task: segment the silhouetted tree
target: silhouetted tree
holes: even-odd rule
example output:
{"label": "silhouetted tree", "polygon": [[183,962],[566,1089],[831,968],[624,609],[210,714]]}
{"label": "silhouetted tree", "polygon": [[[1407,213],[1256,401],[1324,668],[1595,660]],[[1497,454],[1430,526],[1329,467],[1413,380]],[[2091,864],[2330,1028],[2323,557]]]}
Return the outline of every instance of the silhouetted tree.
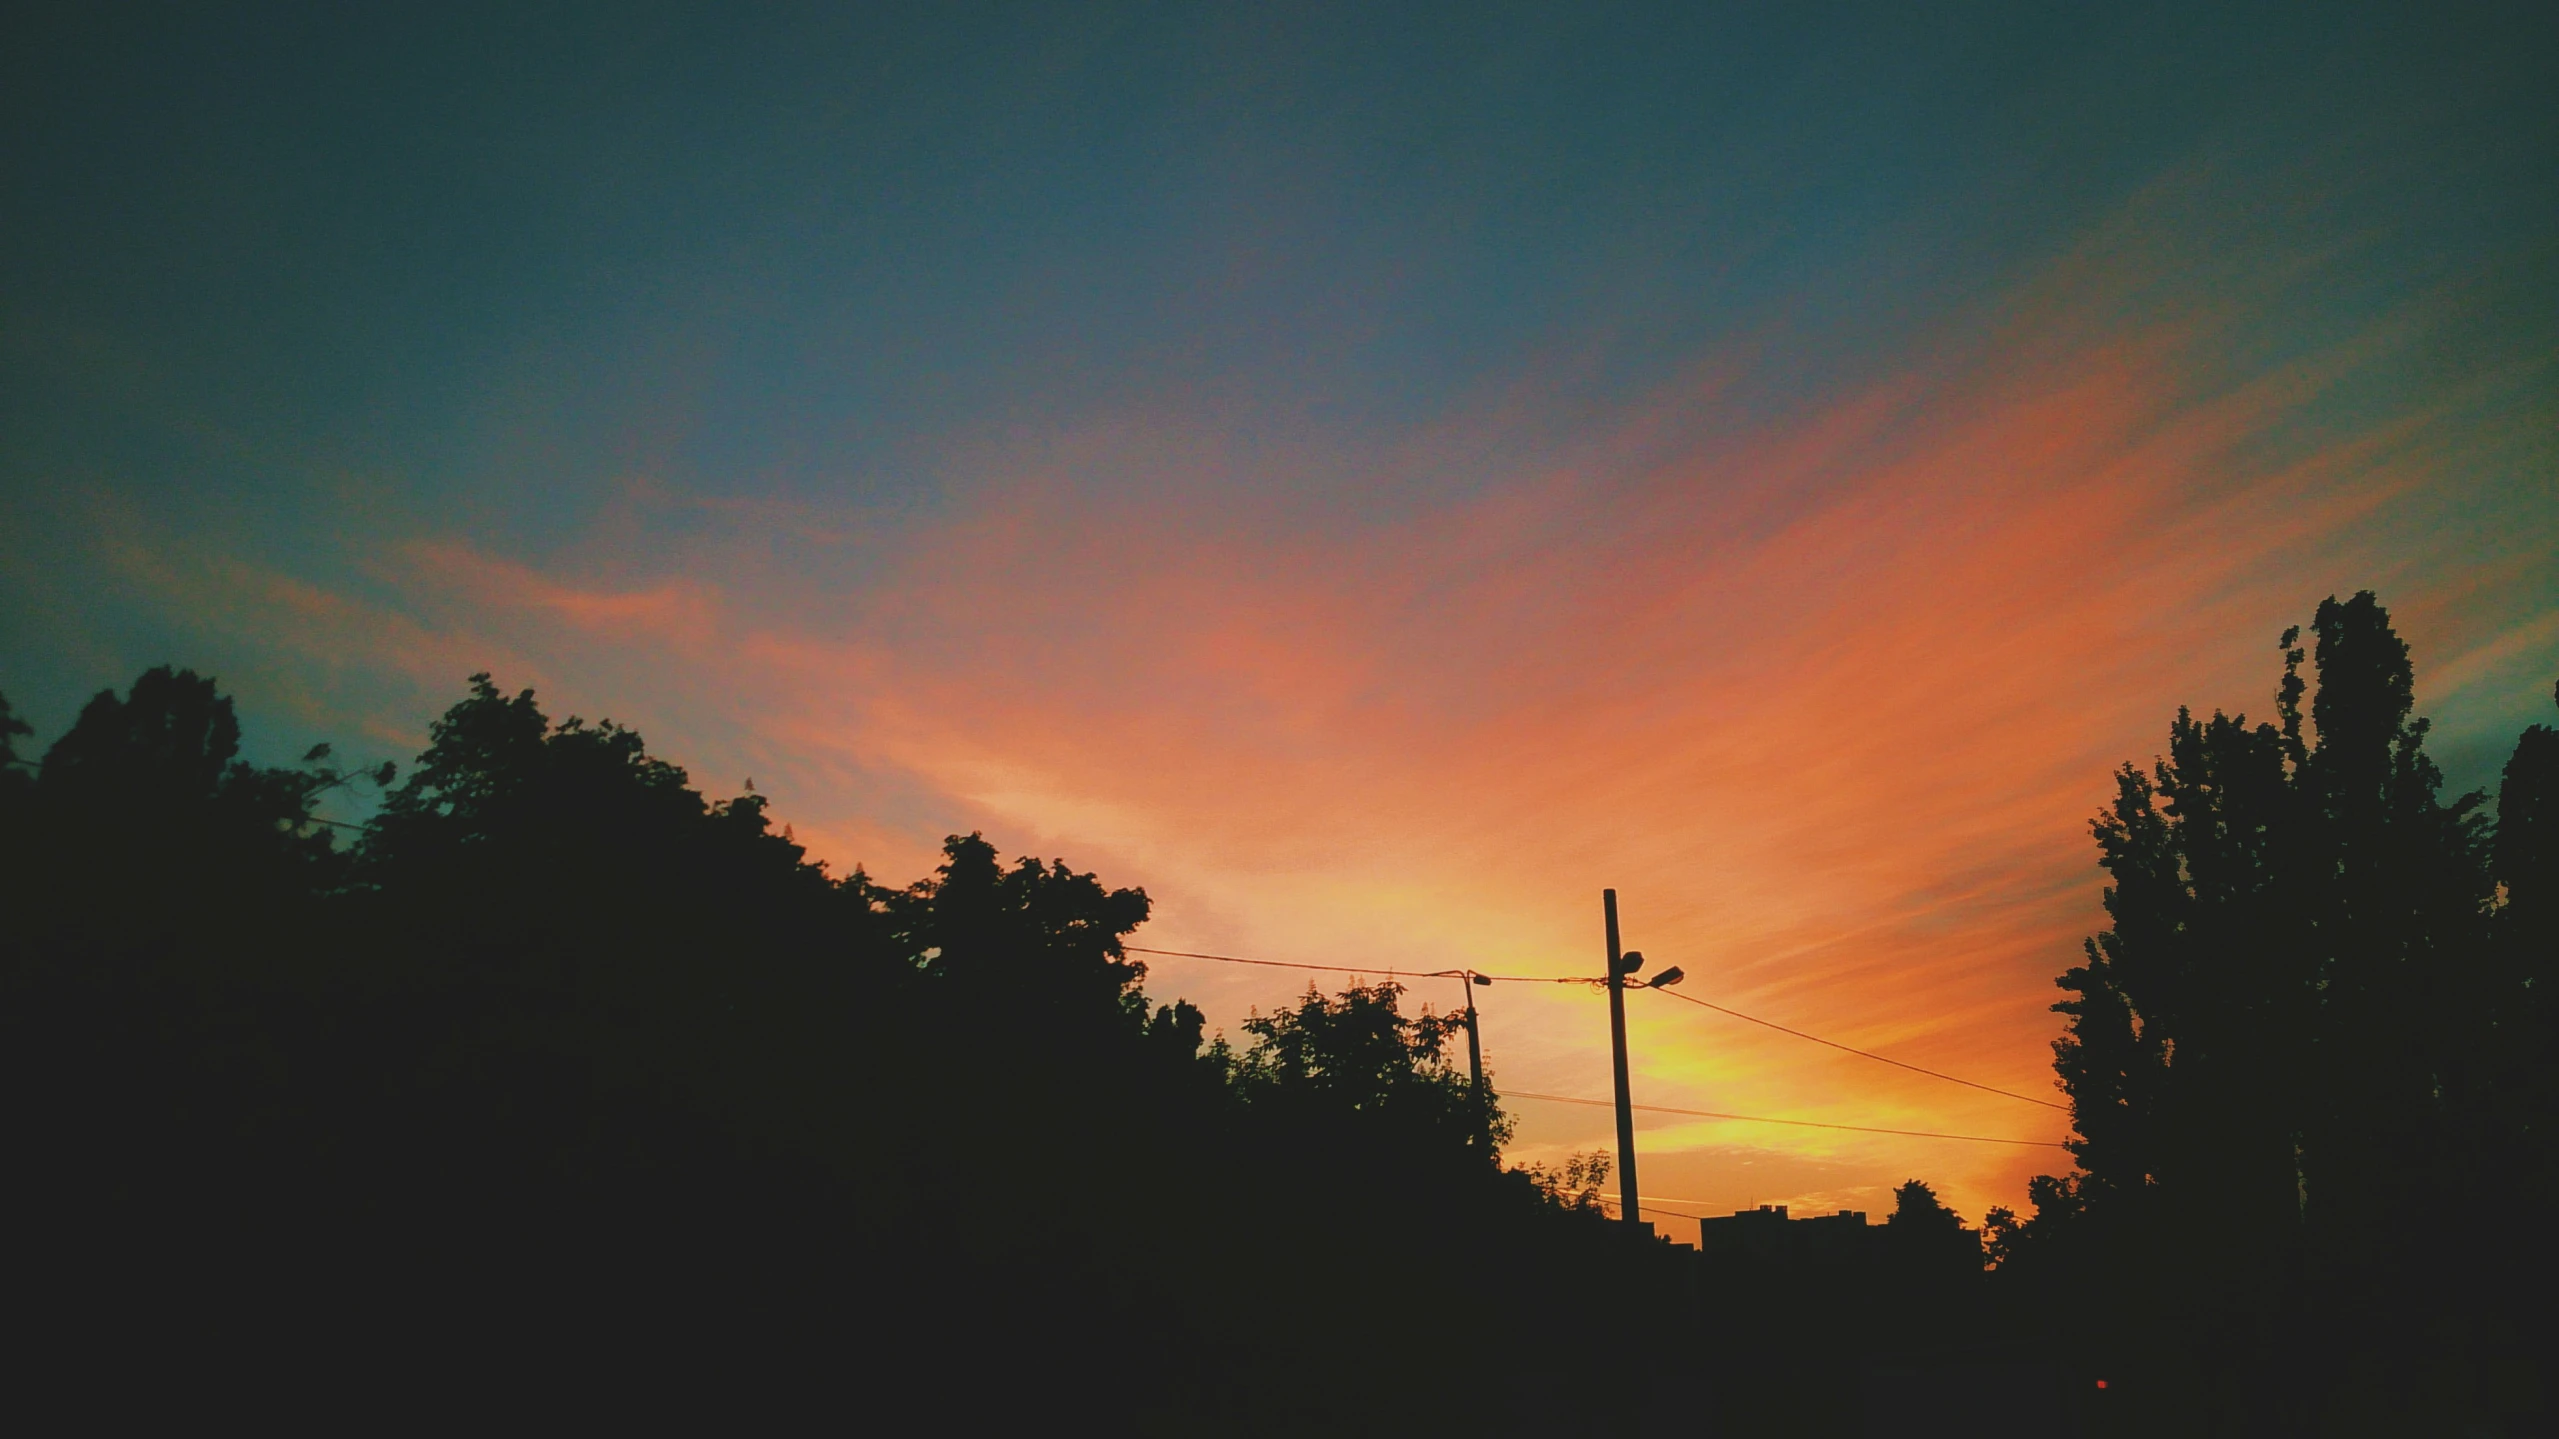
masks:
{"label": "silhouetted tree", "polygon": [[16,861],[7,846],[9,839],[23,832],[22,823],[15,818],[18,807],[25,804],[33,786],[33,763],[17,755],[15,739],[33,734],[31,726],[14,712],[5,695],[0,695],[0,865],[13,865]]}
{"label": "silhouetted tree", "polygon": [[1932,1186],[1914,1177],[1895,1189],[1895,1209],[1886,1219],[1883,1245],[1906,1276],[1917,1279],[1977,1274],[1982,1267],[1983,1253],[1979,1236],[1966,1227],[1961,1216],[1942,1203]]}
{"label": "silhouetted tree", "polygon": [[[551,1375],[627,1351],[701,1374],[796,1353],[817,1373],[863,1366],[863,1391],[933,1406],[917,1424],[1012,1427],[1065,1412],[1129,1429],[1344,1432],[1588,1413],[1586,1377],[1616,1361],[1601,1335],[1565,1337],[1527,1387],[1500,1384],[1479,1332],[1582,1302],[1679,1321],[1667,1290],[1597,1217],[1595,1164],[1567,1196],[1495,1166],[1444,1016],[1405,1016],[1395,986],[1356,987],[1253,1021],[1239,1055],[1186,1002],[1152,1003],[1124,943],[1150,903],[1056,860],[1002,860],[982,835],[951,836],[934,875],[897,891],[814,864],[754,793],[713,801],[624,725],[548,718],[532,695],[476,674],[408,772],[338,769],[323,746],[289,770],[247,764],[232,703],[200,675],[161,668],[92,701],[37,765],[19,760],[15,713],[0,704],[0,1122],[19,1206],[59,1267],[12,1273],[56,1311],[112,1326],[136,1294],[159,1310],[219,1309],[220,1325],[188,1321],[192,1358],[290,1351],[313,1374],[401,1361],[463,1375],[453,1343],[538,1355]],[[387,789],[355,845],[317,815],[324,796],[360,781]],[[1339,1347],[1396,1352],[1428,1374],[1471,1377],[1454,1391],[1405,1383],[1402,1369],[1324,1367]],[[1476,1315],[1474,1326],[1416,1322],[1417,1301]],[[984,1383],[982,1352],[1001,1353],[1005,1384]],[[1135,1354],[1162,1382],[1133,1384]]]}
{"label": "silhouetted tree", "polygon": [[944,862],[932,878],[884,899],[892,939],[907,961],[965,995],[965,1002],[1001,1013],[1036,1018],[1050,1033],[1096,1026],[1135,1033],[1148,1021],[1143,991],[1144,964],[1127,958],[1120,941],[1145,921],[1151,908],[1143,889],[1106,889],[1092,875],[1074,872],[1061,860],[1045,864],[1025,857],[1007,870],[983,836],[972,834],[947,839]]}
{"label": "silhouetted tree", "polygon": [[[311,817],[317,799],[349,778],[327,764],[329,749],[315,746],[299,771],[260,767],[239,759],[240,730],[231,704],[206,677],[162,667],[145,672],[123,697],[103,690],[84,706],[71,728],[46,751],[34,777],[39,824],[54,832],[53,875],[102,898],[94,883],[108,880],[127,894],[126,918],[135,919],[191,904],[277,899],[277,886],[301,890],[336,877],[337,847]],[[68,847],[111,846],[139,836],[180,860],[149,875],[70,851]]]}
{"label": "silhouetted tree", "polygon": [[2205,722],[2179,712],[2166,756],[2147,773],[2125,766],[2114,805],[2097,823],[2112,928],[2089,943],[2086,962],[2063,977],[2070,1031],[2057,1047],[2057,1068],[2074,1105],[2086,1205],[2105,1214],[2208,1205],[2211,1228],[2251,1247],[2283,1246],[2311,1208],[2357,1229],[2383,1222],[2409,1158],[2466,1090],[2469,1048],[2478,1040],[2481,915],[2491,890],[2478,795],[2440,802],[2441,775],[2422,751],[2427,722],[2410,717],[2412,681],[2406,650],[2369,594],[2319,608],[2312,741],[2305,735],[2300,650],[2287,632],[2278,726],[2217,714]]}
{"label": "silhouetted tree", "polygon": [[28,763],[16,753],[14,742],[19,737],[32,735],[31,725],[15,713],[5,695],[0,695],[0,777],[0,785],[22,784],[28,781],[22,770]]}
{"label": "silhouetted tree", "polygon": [[1548,1203],[1566,1211],[1602,1217],[1606,1214],[1602,1193],[1613,1168],[1612,1156],[1605,1151],[1572,1152],[1561,1165],[1552,1166],[1530,1163],[1518,1167]]}
{"label": "silhouetted tree", "polygon": [[2028,1181],[2029,1212],[2024,1218],[2005,1206],[1988,1210],[1981,1233],[1986,1261],[2014,1282],[2024,1278],[2048,1280],[2057,1268],[2065,1273],[2084,1268],[2072,1253],[2085,1240],[2084,1203],[2080,1190],[2085,1176],[2036,1175]]}
{"label": "silhouetted tree", "polygon": [[2114,801],[2095,821],[2110,926],[2061,979],[2068,1030],[2055,1047],[2056,1069],[2073,1106],[2078,1175],[2037,1179],[2031,1220],[2003,1212],[1988,1226],[1991,1251],[2006,1272],[2069,1267],[2081,1284],[2110,1286],[2134,1304],[2116,1318],[2138,1324],[2182,1312],[2231,1344],[2287,1307],[2352,1331],[2344,1315],[2448,1316],[2465,1307],[2451,1272],[2486,1260],[2454,1261],[2434,1218],[2444,1204],[2491,1204],[2516,1181],[2518,1144],[2548,1101],[2523,1098],[2516,1032],[2533,1001],[2534,961],[2505,940],[2533,923],[2510,878],[2502,912],[2494,902],[2502,873],[2531,874],[2546,742],[2528,733],[2512,765],[2495,847],[2478,793],[2443,800],[2443,776],[2424,750],[2429,722],[2413,715],[2414,678],[2407,647],[2369,593],[2319,605],[2308,652],[2287,631],[2273,724],[2178,712],[2165,755],[2148,770],[2121,768]]}
{"label": "silhouetted tree", "polygon": [[[1298,1004],[1267,1016],[1256,1014],[1243,1024],[1255,1042],[1234,1061],[1234,1087],[1246,1110],[1285,1125],[1363,1139],[1369,1151],[1390,1153],[1407,1163],[1424,1159],[1480,1164],[1487,1135],[1476,1109],[1469,1072],[1453,1061],[1451,1041],[1464,1032],[1462,1016],[1401,1013],[1402,986],[1387,983],[1351,986],[1329,998],[1311,987]],[[1489,1138],[1496,1152],[1511,1130],[1494,1099]]]}
{"label": "silhouetted tree", "polygon": [[[2482,1134],[2473,1140],[2499,1162],[2486,1167],[2477,1187],[2499,1197],[2559,1193],[2559,730],[2537,724],[2524,731],[2504,770],[2499,791],[2494,852],[2502,902],[2494,916],[2497,993],[2495,1044],[2480,1058],[2494,1070],[2494,1103],[2483,1107]],[[2519,1293],[2515,1302],[2538,1309],[2559,1263],[2547,1224],[2509,1237],[2516,1252],[2498,1257],[2498,1271]]]}
{"label": "silhouetted tree", "polygon": [[1895,1209],[1887,1218],[1887,1225],[1896,1230],[1916,1234],[1943,1235],[1962,1231],[1964,1227],[1961,1216],[1943,1204],[1932,1186],[1914,1177],[1895,1188]]}
{"label": "silhouetted tree", "polygon": [[2548,1019],[2559,987],[2559,729],[2537,724],[2525,730],[2505,768],[2499,792],[2495,837],[2496,871],[2503,890],[2503,905],[2497,917],[2509,983],[2534,995]]}

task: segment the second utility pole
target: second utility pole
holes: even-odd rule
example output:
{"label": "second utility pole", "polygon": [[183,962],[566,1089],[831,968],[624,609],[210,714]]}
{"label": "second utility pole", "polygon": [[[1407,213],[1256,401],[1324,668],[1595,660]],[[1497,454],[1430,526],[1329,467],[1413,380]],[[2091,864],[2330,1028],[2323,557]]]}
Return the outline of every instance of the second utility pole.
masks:
{"label": "second utility pole", "polygon": [[1480,1027],[1472,990],[1476,985],[1490,983],[1468,970],[1462,977],[1466,988],[1465,1020],[1471,1078],[1471,1093],[1477,1127],[1488,1161],[1493,1155],[1490,1108],[1487,1103],[1480,1042]]}
{"label": "second utility pole", "polygon": [[1603,891],[1607,960],[1607,987],[1611,1019],[1618,1158],[1623,1221],[1631,1228],[1640,1224],[1623,995],[1624,985],[1616,894],[1612,887]]}

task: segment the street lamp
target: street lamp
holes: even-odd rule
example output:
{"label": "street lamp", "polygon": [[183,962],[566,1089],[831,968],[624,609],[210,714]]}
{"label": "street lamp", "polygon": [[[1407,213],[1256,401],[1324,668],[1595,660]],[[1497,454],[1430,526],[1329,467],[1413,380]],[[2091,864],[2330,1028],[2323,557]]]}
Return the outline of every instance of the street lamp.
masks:
{"label": "street lamp", "polygon": [[1631,1098],[1625,1027],[1623,994],[1626,987],[1665,989],[1681,982],[1685,974],[1676,966],[1665,969],[1648,981],[1636,978],[1647,961],[1640,951],[1621,950],[1615,890],[1602,891],[1608,967],[1606,983],[1609,998],[1622,1217],[1629,1226],[1641,1224],[1636,1173]]}

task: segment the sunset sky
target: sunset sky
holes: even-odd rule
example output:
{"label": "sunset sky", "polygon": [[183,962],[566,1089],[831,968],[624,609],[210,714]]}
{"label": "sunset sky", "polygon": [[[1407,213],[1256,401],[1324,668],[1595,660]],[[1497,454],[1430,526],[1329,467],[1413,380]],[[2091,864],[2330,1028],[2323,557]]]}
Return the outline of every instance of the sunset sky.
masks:
{"label": "sunset sky", "polygon": [[[751,778],[819,857],[903,884],[958,830],[1149,891],[1148,946],[1388,969],[1597,974],[1602,887],[1619,890],[1629,944],[1689,975],[1681,992],[1997,1086],[2050,1096],[2053,980],[2103,918],[2088,824],[2118,763],[2155,754],[2176,707],[2269,710],[2280,634],[2330,594],[2375,589],[2412,643],[2435,749],[2458,787],[2489,786],[2516,731],[2559,710],[2559,7],[2136,6],[1130,6],[990,7],[356,6],[209,14],[60,6],[0,47],[0,687],[49,740],[90,693],[166,661],[218,675],[267,761],[329,739],[350,759],[409,759],[476,669],[567,714],[627,721],[720,796]],[[1671,1107],[2055,1142],[2067,1118],[1639,993],[1629,998],[1637,1100]],[[1891,1185],[1924,1176],[1975,1222],[2062,1151],[1647,1115],[1643,1181],[1668,1212],[1889,1206]],[[1495,985],[1481,995],[1489,1061],[1506,1089],[1607,1096],[1605,1004],[1568,986]],[[1197,1001],[1224,1030],[1304,988],[1290,973],[1157,958],[1148,990]],[[1520,1099],[1519,1160],[1610,1145],[1607,1111]]]}

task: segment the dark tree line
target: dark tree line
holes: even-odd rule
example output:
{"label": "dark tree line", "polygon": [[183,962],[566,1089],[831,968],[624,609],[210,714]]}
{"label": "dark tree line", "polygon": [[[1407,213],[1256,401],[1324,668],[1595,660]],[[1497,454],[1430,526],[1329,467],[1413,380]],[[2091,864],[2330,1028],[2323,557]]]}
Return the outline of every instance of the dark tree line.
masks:
{"label": "dark tree line", "polygon": [[[611,1374],[581,1391],[645,1406],[692,1375],[718,1395],[829,1395],[847,1417],[959,1424],[1102,1416],[1129,1430],[1432,1429],[1607,1413],[1608,1344],[1587,1327],[1562,1332],[1523,1386],[1478,1340],[1600,1305],[1647,1315],[1672,1296],[1565,1178],[1501,1168],[1507,1119],[1477,1107],[1442,1017],[1410,1013],[1396,985],[1359,986],[1250,1021],[1242,1048],[1205,1036],[1199,1010],[1150,1001],[1122,940],[1148,916],[1145,893],[953,836],[934,875],[900,889],[812,864],[755,793],[713,802],[621,725],[558,721],[479,675],[408,772],[246,763],[231,702],[193,673],[159,669],[93,700],[39,758],[16,748],[29,731],[0,703],[0,1084],[19,1233],[44,1235],[15,1292],[66,1355],[288,1394],[328,1383],[460,1387]],[[319,821],[323,798],[368,787],[379,812],[358,830]]]}
{"label": "dark tree line", "polygon": [[2517,1404],[2510,1376],[2546,1357],[2554,1132],[2559,1134],[2559,845],[2559,732],[2536,724],[2520,738],[2490,814],[2484,793],[2447,798],[2415,707],[2410,653],[2371,594],[2321,604],[2308,637],[2286,632],[2272,721],[2179,713],[2153,766],[2121,768],[2114,800],[2095,822],[2111,923],[2067,974],[2055,1068],[2073,1106],[2077,1173],[2035,1180],[2030,1217],[1994,1213],[1988,1239],[2006,1277],[2043,1288],[2092,1345],[2140,1355],[2184,1403],[2232,1416],[2230,1433],[2316,1429],[2354,1411],[2382,1429]]}
{"label": "dark tree line", "polygon": [[[162,1390],[344,1408],[388,1393],[475,1409],[494,1393],[575,1393],[584,1414],[766,1405],[921,1428],[1105,1425],[1133,1432],[1577,1432],[1651,1420],[1729,1433],[1915,1432],[1912,1406],[1936,1385],[1957,1414],[1988,1384],[2111,1381],[2127,1432],[2412,1432],[2442,1415],[2492,1419],[2520,1405],[2513,1377],[2550,1348],[2548,1222],[2559,1097],[2559,730],[2528,730],[2496,796],[2443,797],[2405,647],[2368,594],[2287,635],[2273,721],[2179,713],[2161,760],[2124,770],[2096,829],[2111,924],[2067,974],[2055,1068],[2074,1108],[2076,1171],[2033,1181],[2029,1215],[1994,1211],[1974,1241],[1925,1183],[1905,1183],[1868,1263],[1692,1271],[1606,1222],[1597,1157],[1550,1170],[1503,1166],[1508,1117],[1474,1100],[1451,1025],[1389,984],[1318,993],[1215,1038],[1191,1005],[1153,1001],[1125,940],[1148,916],[1145,893],[954,835],[933,875],[900,888],[813,864],[756,793],[712,801],[622,725],[558,721],[478,675],[410,768],[248,764],[231,704],[203,677],[162,668],[96,698],[44,749],[0,698],[0,1143],[17,1252],[6,1290],[40,1368],[94,1396]],[[361,827],[318,818],[339,791],[370,801]]]}

